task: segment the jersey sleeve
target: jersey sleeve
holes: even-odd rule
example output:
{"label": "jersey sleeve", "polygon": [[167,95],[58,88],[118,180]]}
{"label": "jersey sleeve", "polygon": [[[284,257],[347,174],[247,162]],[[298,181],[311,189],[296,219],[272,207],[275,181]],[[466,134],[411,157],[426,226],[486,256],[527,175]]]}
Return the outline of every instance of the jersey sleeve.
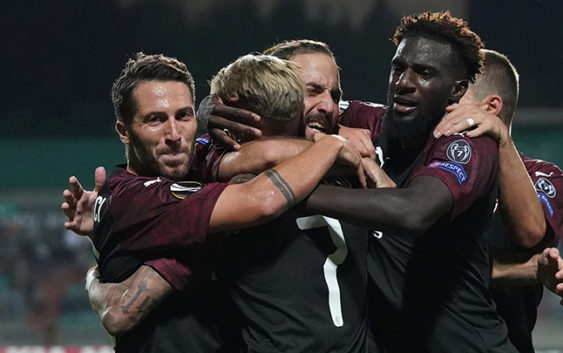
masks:
{"label": "jersey sleeve", "polygon": [[191,278],[191,272],[189,266],[173,258],[159,258],[161,259],[147,260],[144,264],[151,267],[174,288],[179,291],[183,291],[187,289]]}
{"label": "jersey sleeve", "polygon": [[352,101],[348,102],[342,102],[340,105],[341,111],[340,120],[340,124],[352,128],[358,128],[370,130],[372,137],[378,133],[380,121],[386,110],[385,106],[379,104],[356,101]]}
{"label": "jersey sleeve", "polygon": [[521,155],[540,200],[547,224],[557,239],[563,239],[563,173],[560,168],[553,164],[543,161],[529,159]]}
{"label": "jersey sleeve", "polygon": [[454,203],[451,217],[454,218],[466,210],[485,192],[490,192],[495,184],[498,167],[498,149],[496,144],[493,140],[486,136],[470,139],[461,134],[456,134],[448,137],[442,137],[434,141],[425,151],[424,163],[414,171],[411,179],[423,175],[437,177],[446,185],[452,194]]}
{"label": "jersey sleeve", "polygon": [[220,164],[223,158],[226,153],[225,149],[212,143],[208,135],[197,139],[196,142],[196,157],[194,160],[194,164],[191,169],[196,172],[197,179],[205,183],[209,183],[218,181],[219,169]]}
{"label": "jersey sleeve", "polygon": [[211,215],[218,198],[227,185],[220,183],[215,183],[202,187],[199,183],[191,182],[175,182],[165,179],[158,178],[154,179],[136,177],[134,181],[113,192],[110,211],[113,222],[113,242],[120,243],[120,247],[127,252],[153,252],[157,250],[166,257],[167,251],[171,252],[181,247],[201,243],[205,240]]}

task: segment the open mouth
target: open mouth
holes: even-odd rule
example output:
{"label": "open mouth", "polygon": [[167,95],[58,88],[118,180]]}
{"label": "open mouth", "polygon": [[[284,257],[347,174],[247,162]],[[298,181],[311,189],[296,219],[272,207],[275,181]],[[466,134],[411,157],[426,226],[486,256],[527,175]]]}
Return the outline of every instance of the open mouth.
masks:
{"label": "open mouth", "polygon": [[307,128],[325,133],[326,131],[326,126],[323,124],[317,121],[309,121],[307,124]]}
{"label": "open mouth", "polygon": [[393,109],[398,112],[406,114],[411,112],[415,110],[417,108],[417,104],[416,101],[410,100],[400,97],[395,97],[394,100]]}

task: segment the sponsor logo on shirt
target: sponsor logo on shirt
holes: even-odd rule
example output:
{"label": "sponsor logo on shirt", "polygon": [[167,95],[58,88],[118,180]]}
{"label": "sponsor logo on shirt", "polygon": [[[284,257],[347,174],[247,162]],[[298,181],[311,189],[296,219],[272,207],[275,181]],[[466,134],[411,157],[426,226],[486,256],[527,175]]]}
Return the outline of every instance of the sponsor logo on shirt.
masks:
{"label": "sponsor logo on shirt", "polygon": [[180,181],[170,185],[170,190],[173,196],[177,198],[182,200],[188,196],[189,194],[194,193],[200,190],[202,186],[200,183],[193,181]]}
{"label": "sponsor logo on shirt", "polygon": [[471,160],[472,154],[472,150],[469,144],[464,139],[460,139],[453,142],[448,146],[446,153],[447,157],[452,161],[462,164],[467,164]]}
{"label": "sponsor logo on shirt", "polygon": [[542,177],[543,178],[540,178],[536,181],[535,186],[536,191],[541,192],[542,192],[550,198],[554,198],[556,195],[556,190],[553,184],[549,180]]}
{"label": "sponsor logo on shirt", "polygon": [[205,135],[196,139],[196,143],[200,144],[204,146],[210,143],[210,136],[206,135]]}
{"label": "sponsor logo on shirt", "polygon": [[548,211],[551,217],[553,217],[554,212],[549,200],[543,192],[539,192],[538,194],[538,198],[539,198],[541,202],[545,204]]}
{"label": "sponsor logo on shirt", "polygon": [[430,168],[439,168],[447,171],[455,175],[459,183],[459,184],[463,184],[467,179],[467,175],[463,167],[460,165],[456,163],[452,162],[443,162],[433,161],[435,162],[431,162],[428,166]]}
{"label": "sponsor logo on shirt", "polygon": [[383,236],[383,232],[375,230],[374,231],[373,229],[372,234],[375,238],[381,239]]}
{"label": "sponsor logo on shirt", "polygon": [[553,174],[553,172],[551,172],[548,174],[538,171],[536,171],[535,174],[536,177],[539,176],[551,177]]}
{"label": "sponsor logo on shirt", "polygon": [[161,180],[158,176],[157,179],[148,181],[144,183],[144,186],[147,187],[151,185],[156,183],[160,183],[161,181]]}

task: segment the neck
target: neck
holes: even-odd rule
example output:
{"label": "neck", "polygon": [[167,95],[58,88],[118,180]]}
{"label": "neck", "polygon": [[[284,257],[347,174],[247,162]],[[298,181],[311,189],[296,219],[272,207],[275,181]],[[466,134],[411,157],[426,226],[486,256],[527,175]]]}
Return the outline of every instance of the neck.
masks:
{"label": "neck", "polygon": [[408,168],[413,162],[426,145],[431,134],[432,130],[426,124],[422,124],[415,122],[404,123],[393,120],[390,116],[386,116],[383,122],[382,133],[387,141],[387,156],[391,157],[388,163],[388,167],[392,173],[399,174]]}

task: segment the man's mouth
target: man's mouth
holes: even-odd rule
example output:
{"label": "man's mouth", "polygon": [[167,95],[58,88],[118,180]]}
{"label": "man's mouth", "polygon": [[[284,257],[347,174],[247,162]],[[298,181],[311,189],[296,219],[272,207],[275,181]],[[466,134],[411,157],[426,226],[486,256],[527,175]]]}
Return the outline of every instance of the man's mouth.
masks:
{"label": "man's mouth", "polygon": [[326,132],[326,128],[325,124],[323,124],[317,121],[309,121],[307,124],[307,128],[319,131],[324,133]]}
{"label": "man's mouth", "polygon": [[178,151],[174,151],[176,152],[169,152],[161,154],[161,160],[167,165],[176,165],[185,163],[186,153]]}
{"label": "man's mouth", "polygon": [[417,103],[416,101],[400,97],[394,97],[393,104],[393,110],[400,113],[405,114],[411,113],[413,111],[417,108]]}

